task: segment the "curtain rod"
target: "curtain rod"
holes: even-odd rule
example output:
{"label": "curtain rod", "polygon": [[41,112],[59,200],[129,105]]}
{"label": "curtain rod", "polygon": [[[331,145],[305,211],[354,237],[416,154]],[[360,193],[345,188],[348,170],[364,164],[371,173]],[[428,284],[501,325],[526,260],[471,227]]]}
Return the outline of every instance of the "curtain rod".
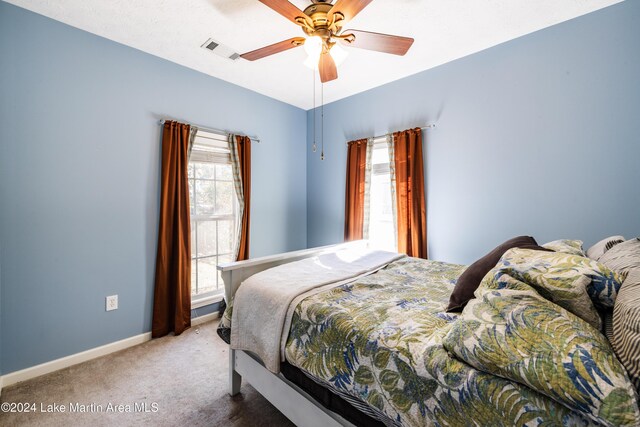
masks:
{"label": "curtain rod", "polygon": [[[420,128],[421,130],[432,129],[436,128],[436,124],[429,124]],[[371,139],[377,139],[385,137],[392,134],[394,132],[389,132],[389,133],[381,135],[375,136]],[[348,141],[344,144],[348,146],[349,142]]]}
{"label": "curtain rod", "polygon": [[[241,135],[242,136],[246,136],[246,135],[231,132],[224,130],[199,125],[190,123],[186,123],[199,129],[213,133],[227,136],[231,134]],[[254,136],[248,136],[252,141],[259,143],[261,142],[259,138]],[[168,120],[181,122],[180,120],[168,119],[163,119],[158,122],[162,125]]]}

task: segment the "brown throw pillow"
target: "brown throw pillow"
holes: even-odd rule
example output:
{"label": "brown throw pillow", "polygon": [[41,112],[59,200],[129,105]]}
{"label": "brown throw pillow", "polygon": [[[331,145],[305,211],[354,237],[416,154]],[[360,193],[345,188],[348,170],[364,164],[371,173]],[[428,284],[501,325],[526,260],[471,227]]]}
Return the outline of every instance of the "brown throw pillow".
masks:
{"label": "brown throw pillow", "polygon": [[474,293],[480,284],[485,275],[495,266],[506,251],[513,248],[518,248],[548,251],[554,251],[539,246],[533,237],[527,236],[519,236],[506,241],[481,258],[476,261],[468,267],[458,279],[450,298],[446,312],[460,312],[470,300],[474,298]]}

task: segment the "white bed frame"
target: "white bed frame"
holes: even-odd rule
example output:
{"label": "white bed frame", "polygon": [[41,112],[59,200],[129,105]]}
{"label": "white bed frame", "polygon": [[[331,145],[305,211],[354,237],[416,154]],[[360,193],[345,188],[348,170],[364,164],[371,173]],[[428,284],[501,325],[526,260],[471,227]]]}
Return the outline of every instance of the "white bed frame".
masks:
{"label": "white bed frame", "polygon": [[[267,369],[256,356],[244,351],[230,349],[229,370],[229,393],[232,397],[240,392],[241,383],[243,378],[249,383],[297,426],[321,427],[330,426],[354,426],[338,414],[327,409],[296,385],[289,381],[281,374],[275,375]],[[225,301],[230,301],[241,283],[249,277],[261,271],[280,265],[326,253],[334,252],[342,249],[367,246],[367,241],[356,241],[346,243],[290,252],[271,256],[218,265],[217,269],[221,272],[225,287]]]}

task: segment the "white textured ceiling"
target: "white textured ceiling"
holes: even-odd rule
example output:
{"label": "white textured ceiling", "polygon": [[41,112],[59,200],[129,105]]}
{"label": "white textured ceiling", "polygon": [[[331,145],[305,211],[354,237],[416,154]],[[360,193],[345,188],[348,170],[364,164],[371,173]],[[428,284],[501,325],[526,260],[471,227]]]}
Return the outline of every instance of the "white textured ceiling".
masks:
{"label": "white textured ceiling", "polygon": [[[210,37],[240,53],[303,34],[298,27],[257,0],[8,0],[8,2],[92,33],[138,49],[305,109],[313,107],[312,72],[302,64],[306,56],[303,49],[297,48],[254,62],[243,60],[232,61],[218,56],[199,47]],[[406,56],[402,57],[350,48],[347,60],[338,68],[339,79],[325,84],[324,101],[330,102],[436,66],[535,31],[619,2],[622,0],[375,0],[348,24],[348,28],[414,37],[415,42]],[[310,1],[292,0],[302,10]]]}

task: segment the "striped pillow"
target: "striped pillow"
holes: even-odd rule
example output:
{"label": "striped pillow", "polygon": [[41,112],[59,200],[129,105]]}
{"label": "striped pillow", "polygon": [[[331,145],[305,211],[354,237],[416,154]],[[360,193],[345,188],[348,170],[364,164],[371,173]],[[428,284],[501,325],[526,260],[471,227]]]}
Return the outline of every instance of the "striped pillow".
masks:
{"label": "striped pillow", "polygon": [[612,236],[604,239],[598,242],[589,248],[586,252],[586,256],[592,259],[598,261],[601,256],[610,249],[617,244],[625,241],[624,236],[619,235],[617,236]]}
{"label": "striped pillow", "polygon": [[600,257],[599,262],[616,271],[629,273],[618,294],[613,311],[613,328],[612,345],[618,357],[628,371],[630,378],[640,392],[640,263],[640,237],[616,245],[606,252]]}

